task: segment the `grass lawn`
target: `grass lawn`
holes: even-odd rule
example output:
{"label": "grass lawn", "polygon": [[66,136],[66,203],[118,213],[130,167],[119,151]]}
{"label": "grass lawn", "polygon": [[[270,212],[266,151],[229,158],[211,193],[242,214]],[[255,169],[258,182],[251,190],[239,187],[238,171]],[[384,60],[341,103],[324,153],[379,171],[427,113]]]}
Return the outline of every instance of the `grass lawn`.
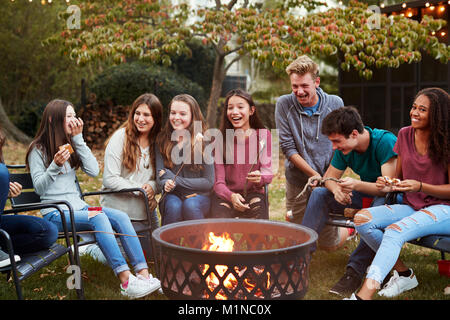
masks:
{"label": "grass lawn", "polygon": [[[406,244],[401,253],[401,257],[406,264],[413,268],[417,276],[419,283],[418,287],[395,298],[401,300],[450,300],[450,295],[444,295],[444,288],[450,284],[450,279],[439,275],[438,271],[437,262],[440,258],[439,252],[409,244]],[[304,300],[337,300],[342,299],[327,292],[340,278],[344,272],[346,264],[351,253],[357,244],[357,240],[350,240],[341,248],[335,252],[317,251],[313,256],[310,268],[310,279],[309,288]],[[64,257],[22,283],[25,298],[33,300],[65,300],[76,299],[75,291],[67,289],[66,282],[69,275],[65,271],[68,265],[68,259]],[[86,299],[93,300],[115,300],[124,299],[119,293],[119,282],[110,268],[86,256],[82,256],[81,259]],[[269,187],[270,219],[275,220],[284,220],[285,208],[285,193],[283,169],[282,167]],[[6,164],[24,164],[26,150],[25,146],[9,142],[4,148],[4,155]],[[83,192],[97,190],[101,187],[101,174],[95,179],[81,173],[78,175]],[[13,282],[5,282],[5,276],[1,274],[0,289],[0,300],[16,299]],[[143,299],[148,300],[162,300],[167,298],[163,295],[155,293]],[[103,171],[103,153],[99,151],[93,151],[100,164],[101,171]],[[90,197],[88,202],[93,205],[97,205],[98,197]],[[281,167],[284,162],[280,162]]]}

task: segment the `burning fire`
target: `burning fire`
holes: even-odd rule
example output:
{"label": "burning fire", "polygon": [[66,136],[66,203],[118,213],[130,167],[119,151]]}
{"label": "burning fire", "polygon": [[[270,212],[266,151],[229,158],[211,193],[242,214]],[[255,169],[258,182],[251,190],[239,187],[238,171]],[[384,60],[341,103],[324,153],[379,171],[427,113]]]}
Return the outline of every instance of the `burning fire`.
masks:
{"label": "burning fire", "polygon": [[[231,239],[229,234],[225,232],[218,236],[211,232],[209,233],[208,242],[202,248],[202,250],[228,252],[232,252],[234,248],[234,241]],[[238,281],[234,275],[231,272],[223,281],[223,286],[231,291],[232,291],[238,286]],[[208,287],[212,293],[220,284],[220,280],[212,270],[206,280]],[[249,293],[256,287],[256,280],[251,277],[248,277],[243,280],[243,285]],[[229,268],[224,265],[216,265],[215,269],[218,275],[222,278]],[[220,290],[215,297],[217,300],[227,300],[227,295]],[[235,265],[234,270],[241,277],[247,269],[247,267],[240,268]],[[264,268],[253,267],[255,274],[260,275],[264,272]],[[266,272],[267,279],[265,284],[267,290],[270,286],[270,273]],[[205,275],[209,268],[209,264],[204,264],[202,271],[202,275]],[[255,291],[255,296],[261,297],[263,294],[259,288]]]}
{"label": "burning fire", "polygon": [[234,242],[230,237],[230,235],[226,232],[221,235],[223,236],[216,236],[213,232],[209,232],[209,244],[205,244],[202,248],[202,250],[215,251],[220,251],[229,252],[233,251],[234,246]]}

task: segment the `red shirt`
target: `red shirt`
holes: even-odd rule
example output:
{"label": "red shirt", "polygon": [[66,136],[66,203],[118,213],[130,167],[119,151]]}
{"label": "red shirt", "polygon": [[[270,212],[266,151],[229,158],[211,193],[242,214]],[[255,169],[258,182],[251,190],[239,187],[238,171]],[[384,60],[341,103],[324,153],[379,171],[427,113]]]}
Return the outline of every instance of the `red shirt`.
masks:
{"label": "red shirt", "polygon": [[[402,173],[402,180],[411,179],[434,185],[441,185],[449,183],[448,176],[448,171],[446,167],[444,168],[442,164],[438,164],[432,161],[428,155],[421,155],[416,152],[414,134],[415,130],[410,126],[401,129],[398,134],[398,138],[393,150],[401,157]],[[450,200],[440,199],[426,194],[422,192],[406,192],[402,201],[417,210],[433,205],[440,204],[450,205]]]}
{"label": "red shirt", "polygon": [[257,192],[264,193],[263,186],[271,182],[273,177],[271,166],[271,134],[269,130],[265,129],[260,129],[255,131],[248,137],[234,137],[234,144],[232,145],[234,149],[234,153],[230,151],[225,159],[223,157],[222,148],[217,148],[215,155],[215,179],[214,190],[217,195],[224,200],[231,201],[231,193],[243,193],[247,175],[251,171],[259,170],[261,173],[261,180],[259,184],[248,182],[247,189],[247,193]]}

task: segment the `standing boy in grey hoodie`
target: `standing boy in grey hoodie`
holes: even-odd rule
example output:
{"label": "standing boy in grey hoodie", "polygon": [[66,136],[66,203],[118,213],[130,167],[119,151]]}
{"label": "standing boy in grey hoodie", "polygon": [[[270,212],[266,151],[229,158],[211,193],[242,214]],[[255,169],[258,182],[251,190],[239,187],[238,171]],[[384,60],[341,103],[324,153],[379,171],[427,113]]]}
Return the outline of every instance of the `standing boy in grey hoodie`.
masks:
{"label": "standing boy in grey hoodie", "polygon": [[[326,94],[319,86],[320,82],[318,65],[305,55],[298,58],[287,67],[286,71],[290,78],[292,93],[279,97],[276,104],[275,115],[276,126],[279,132],[280,146],[285,158],[286,194],[286,208],[288,212],[292,212],[292,222],[300,224],[303,218],[310,192],[296,200],[296,197],[303,189],[310,177],[322,177],[329,165],[333,156],[332,145],[327,136],[321,134],[321,122],[332,111],[344,106],[343,100],[338,96]],[[337,227],[327,226],[321,234],[321,246],[331,248],[340,242],[340,231]]]}

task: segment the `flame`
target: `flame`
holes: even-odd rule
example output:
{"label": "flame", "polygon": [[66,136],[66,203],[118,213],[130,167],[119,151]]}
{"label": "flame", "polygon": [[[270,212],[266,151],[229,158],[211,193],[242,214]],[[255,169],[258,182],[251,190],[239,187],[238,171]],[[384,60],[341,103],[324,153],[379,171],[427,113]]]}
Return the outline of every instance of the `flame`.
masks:
{"label": "flame", "polygon": [[[228,252],[232,252],[234,247],[234,242],[226,232],[221,235],[217,236],[211,231],[208,238],[209,242],[202,247],[202,250]],[[212,271],[206,280],[208,287],[212,292],[220,283],[219,279]],[[236,286],[237,282],[236,278],[230,273],[224,280],[224,286],[227,288],[232,288]],[[228,269],[228,267],[223,265],[216,265],[216,270],[220,277],[224,275]],[[219,300],[225,300],[227,299],[226,295],[220,292],[215,296]],[[209,268],[209,264],[205,264],[203,268],[202,272],[203,276]]]}
{"label": "flame", "polygon": [[223,236],[216,236],[213,232],[209,232],[209,244],[205,244],[202,248],[202,250],[215,251],[220,251],[229,252],[233,251],[234,246],[234,242],[230,237],[230,235],[226,232],[221,235]]}
{"label": "flame", "polygon": [[[216,235],[211,231],[208,236],[208,242],[202,248],[202,250],[228,252],[232,252],[234,248],[234,241],[231,239],[229,234],[225,232],[220,235]],[[220,284],[220,280],[212,270],[206,280],[208,287],[212,293]],[[223,286],[231,291],[235,289],[238,284],[238,281],[234,275],[230,273],[223,281]],[[256,282],[254,279],[246,278],[243,281],[243,285],[249,293],[255,288]],[[222,278],[229,268],[224,265],[216,265],[215,269],[218,275]],[[219,300],[227,300],[226,294],[221,290],[216,294],[215,298]],[[239,268],[235,266],[234,269],[239,276],[244,274],[248,267]],[[255,274],[259,275],[264,272],[264,268],[253,267]],[[267,290],[270,286],[270,273],[266,272],[267,279],[266,284]],[[210,266],[205,264],[202,270],[202,276],[209,270]],[[260,297],[264,294],[258,288],[255,293],[255,296]]]}

